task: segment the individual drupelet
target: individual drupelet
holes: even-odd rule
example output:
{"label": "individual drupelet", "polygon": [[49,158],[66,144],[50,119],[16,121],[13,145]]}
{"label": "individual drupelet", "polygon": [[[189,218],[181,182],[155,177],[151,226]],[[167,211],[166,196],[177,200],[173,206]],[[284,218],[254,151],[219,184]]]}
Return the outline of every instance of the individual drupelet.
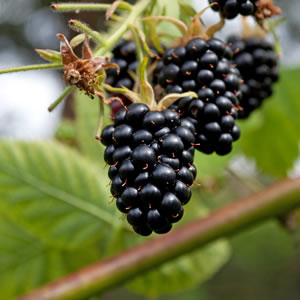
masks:
{"label": "individual drupelet", "polygon": [[279,77],[279,72],[278,67],[279,59],[275,51],[273,44],[266,40],[255,37],[247,39],[237,36],[232,36],[227,40],[234,54],[233,60],[240,72],[243,80],[241,87],[241,89],[243,96],[240,103],[241,109],[238,113],[240,119],[246,118],[256,109],[260,107],[264,100],[272,95],[274,83],[278,81]]}
{"label": "individual drupelet", "polygon": [[237,116],[236,110],[239,106],[240,90],[241,79],[239,71],[235,68],[231,61],[233,54],[230,48],[224,44],[221,40],[214,38],[207,40],[200,38],[194,38],[187,43],[186,46],[181,46],[167,50],[159,63],[155,72],[158,83],[165,89],[166,93],[181,93],[189,91],[195,91],[198,95],[198,100],[191,97],[183,98],[177,101],[171,108],[177,110],[183,117],[187,117],[192,121],[195,128],[196,139],[195,140],[196,149],[207,154],[215,152],[220,155],[228,154],[232,149],[232,143],[240,138],[240,129],[235,123]]}
{"label": "individual drupelet", "polygon": [[168,232],[172,228],[172,224],[179,221],[182,217],[184,212],[183,206],[191,199],[191,187],[196,177],[196,169],[193,163],[195,138],[191,121],[184,119],[180,120],[178,113],[168,109],[161,111],[152,111],[144,104],[131,104],[127,109],[123,108],[116,114],[114,125],[109,125],[103,129],[101,141],[106,147],[104,159],[110,166],[108,173],[111,180],[111,193],[116,199],[117,208],[127,215],[127,220],[132,226],[135,232],[145,236],[150,235],[153,231],[160,234]]}
{"label": "individual drupelet", "polygon": [[212,6],[212,9],[216,11],[220,11],[223,17],[227,19],[232,19],[236,17],[240,14],[240,15],[247,16],[254,15],[257,9],[258,0],[209,0],[209,3],[217,2],[217,4]]}

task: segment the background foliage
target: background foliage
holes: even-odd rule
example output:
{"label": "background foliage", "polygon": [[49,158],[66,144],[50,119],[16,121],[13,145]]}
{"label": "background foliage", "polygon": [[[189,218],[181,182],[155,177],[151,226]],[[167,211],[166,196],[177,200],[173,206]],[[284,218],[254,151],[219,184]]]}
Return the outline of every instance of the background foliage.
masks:
{"label": "background foliage", "polygon": [[[74,97],[75,119],[62,124],[56,141],[29,142],[0,140],[0,286],[2,299],[10,299],[46,282],[60,277],[93,262],[144,241],[144,238],[136,236],[126,225],[109,197],[108,179],[103,159],[103,147],[94,140],[95,126],[98,116],[96,102],[76,92]],[[104,296],[111,299],[126,295],[131,299],[158,296],[162,294],[175,293],[171,299],[198,299],[205,300],[228,299],[296,299],[300,296],[299,279],[300,270],[299,251],[290,235],[275,221],[227,241],[223,240],[166,264],[128,283],[127,287],[141,296],[124,293],[123,287]],[[262,109],[252,115],[250,120],[239,122],[242,129],[242,139],[235,144],[234,152],[226,157],[197,155],[196,162],[201,187],[195,186],[193,199],[186,208],[185,222],[207,214],[210,208],[218,207],[243,195],[252,192],[277,179],[288,175],[299,155],[300,125],[300,104],[298,98],[300,91],[297,79],[300,75],[300,70],[282,67],[281,82],[276,85],[274,96],[263,105]],[[233,172],[231,163],[244,156],[255,162],[258,168],[254,177],[250,174],[242,175]],[[180,10],[175,6],[168,6],[169,14],[176,15]],[[213,275],[228,261],[232,252],[232,260],[212,279]],[[169,295],[162,298],[169,299]]]}

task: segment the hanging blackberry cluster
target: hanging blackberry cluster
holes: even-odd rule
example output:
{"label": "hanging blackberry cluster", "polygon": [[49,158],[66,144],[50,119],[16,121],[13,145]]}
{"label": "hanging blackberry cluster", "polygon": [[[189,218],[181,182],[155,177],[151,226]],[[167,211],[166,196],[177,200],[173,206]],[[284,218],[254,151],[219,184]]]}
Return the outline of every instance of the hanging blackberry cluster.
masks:
{"label": "hanging blackberry cluster", "polygon": [[160,234],[168,232],[172,228],[172,224],[180,220],[184,214],[183,206],[191,199],[191,187],[196,177],[196,169],[193,164],[194,150],[193,144],[195,140],[192,123],[188,120],[179,118],[177,113],[168,109],[161,111],[152,111],[144,104],[131,104],[127,109],[123,108],[116,115],[114,125],[110,125],[104,128],[101,139],[102,143],[107,146],[104,156],[105,160],[110,166],[108,174],[112,182],[111,187],[111,193],[116,199],[118,209],[127,215],[127,219],[137,233],[145,236],[150,235],[153,231]]}
{"label": "hanging blackberry cluster", "polygon": [[209,4],[216,2],[218,3],[214,5],[213,4],[212,9],[216,11],[220,11],[224,18],[228,19],[232,19],[236,17],[240,14],[244,16],[247,16],[254,15],[256,11],[259,0],[209,0]]}
{"label": "hanging blackberry cluster", "polygon": [[278,81],[279,77],[278,62],[278,57],[272,44],[266,40],[256,37],[246,39],[239,36],[232,36],[227,40],[234,54],[233,60],[240,72],[243,79],[243,82],[241,88],[243,96],[240,103],[242,109],[238,111],[239,118],[246,118],[256,109],[261,106],[262,102],[267,98],[271,96],[273,91],[273,84]]}
{"label": "hanging blackberry cluster", "polygon": [[241,80],[239,72],[231,63],[231,59],[233,55],[231,49],[218,39],[214,38],[207,40],[200,38],[193,38],[186,45],[168,49],[163,56],[163,60],[159,63],[155,72],[159,84],[165,89],[167,93],[181,93],[187,91],[195,91],[198,95],[198,99],[184,98],[175,103],[171,108],[176,109],[182,116],[191,118],[195,127],[196,138],[195,143],[198,150],[208,154],[215,152],[220,155],[228,154],[232,149],[232,143],[240,138],[240,128],[234,123],[237,116],[237,109],[239,105],[240,91],[240,82]]}

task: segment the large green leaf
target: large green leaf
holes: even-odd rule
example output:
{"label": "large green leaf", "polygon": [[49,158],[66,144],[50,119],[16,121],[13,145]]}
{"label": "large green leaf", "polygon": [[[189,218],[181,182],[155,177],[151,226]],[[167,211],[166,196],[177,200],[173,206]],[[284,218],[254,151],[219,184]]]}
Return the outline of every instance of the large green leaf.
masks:
{"label": "large green leaf", "polygon": [[87,96],[77,91],[74,95],[75,100],[76,122],[75,120],[76,138],[80,149],[85,155],[94,160],[101,160],[103,157],[103,148],[100,143],[95,140],[95,136],[96,132],[98,119],[99,115],[99,108],[98,99],[96,98],[92,100]]}
{"label": "large green leaf", "polygon": [[[105,186],[108,181],[103,171],[103,162],[99,161],[99,168],[95,162],[91,162],[75,151],[58,143],[48,142],[31,143],[7,141],[1,141],[0,145],[1,149],[0,166],[0,287],[5,286],[1,294],[5,299],[9,299],[47,281],[55,279],[63,275],[97,260],[121,251],[136,244],[145,241],[144,237],[139,237],[129,230],[125,222],[120,220],[120,215],[113,204],[109,204],[109,188]],[[140,277],[131,286],[138,292],[153,295],[172,292],[190,287],[211,277],[225,262],[229,256],[228,245],[225,241],[219,241],[207,247],[163,265],[159,268]],[[186,208],[185,221],[202,216],[208,212],[198,200],[194,199]],[[163,284],[168,279],[168,285]]]}
{"label": "large green leaf", "polygon": [[8,299],[46,281],[54,279],[68,272],[95,261],[105,254],[104,247],[114,229],[125,225],[116,214],[115,206],[109,203],[109,189],[104,186],[107,181],[101,170],[74,151],[57,143],[47,142],[33,143],[2,141],[0,145],[1,152],[0,161],[0,282],[2,299]]}
{"label": "large green leaf", "polygon": [[284,177],[292,167],[299,154],[300,128],[300,103],[299,99],[300,91],[300,86],[298,80],[300,73],[300,69],[282,70],[280,81],[275,90],[274,96],[266,101],[260,111],[254,114],[251,119],[255,119],[255,123],[250,120],[253,126],[247,125],[245,121],[241,122],[243,132],[242,139],[243,149],[247,156],[255,158],[258,166],[265,172],[273,176]]}

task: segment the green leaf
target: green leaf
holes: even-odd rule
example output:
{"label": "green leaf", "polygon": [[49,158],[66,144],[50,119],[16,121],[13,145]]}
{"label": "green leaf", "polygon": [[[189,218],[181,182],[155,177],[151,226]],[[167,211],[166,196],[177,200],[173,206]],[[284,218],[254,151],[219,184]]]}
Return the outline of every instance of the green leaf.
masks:
{"label": "green leaf", "polygon": [[[95,140],[95,136],[98,122],[99,114],[99,108],[98,99],[91,100],[89,97],[77,91],[74,95],[75,101],[75,109],[76,115],[75,126],[75,130],[77,134],[76,138],[79,145],[80,151],[92,160],[97,161],[103,162],[103,158],[104,148],[100,142]],[[106,110],[105,115],[107,115],[110,113]],[[108,121],[106,119],[106,124]]]}
{"label": "green leaf", "polygon": [[120,220],[114,204],[109,204],[109,189],[105,186],[108,181],[102,169],[85,159],[77,152],[55,142],[31,143],[7,141],[1,141],[0,174],[0,273],[1,298],[9,299],[47,281],[52,280],[66,273],[93,262],[105,254],[105,246],[116,229],[122,227],[126,230],[126,223]]}
{"label": "green leaf", "polygon": [[35,50],[43,59],[53,63],[61,63],[62,61],[61,53],[53,50],[45,49],[35,49]]}
{"label": "green leaf", "polygon": [[[230,248],[228,242],[225,240],[219,240],[205,247],[188,254],[184,255],[165,264],[154,270],[141,275],[127,284],[128,288],[135,292],[147,295],[151,297],[155,297],[164,294],[173,294],[189,288],[191,288],[209,279],[226,263],[230,256]],[[193,198],[186,207],[185,211],[184,222],[193,219],[198,218],[207,214],[207,210],[197,197]]]}
{"label": "green leaf", "polygon": [[300,100],[299,102],[300,86],[298,80],[300,73],[300,69],[282,70],[279,84],[276,86],[274,96],[266,101],[260,111],[257,112],[251,117],[254,121],[251,126],[247,125],[248,121],[241,122],[242,128],[242,146],[246,155],[255,159],[258,166],[265,172],[271,175],[279,177],[284,177],[292,167],[299,154],[299,150],[298,146],[300,139]]}

